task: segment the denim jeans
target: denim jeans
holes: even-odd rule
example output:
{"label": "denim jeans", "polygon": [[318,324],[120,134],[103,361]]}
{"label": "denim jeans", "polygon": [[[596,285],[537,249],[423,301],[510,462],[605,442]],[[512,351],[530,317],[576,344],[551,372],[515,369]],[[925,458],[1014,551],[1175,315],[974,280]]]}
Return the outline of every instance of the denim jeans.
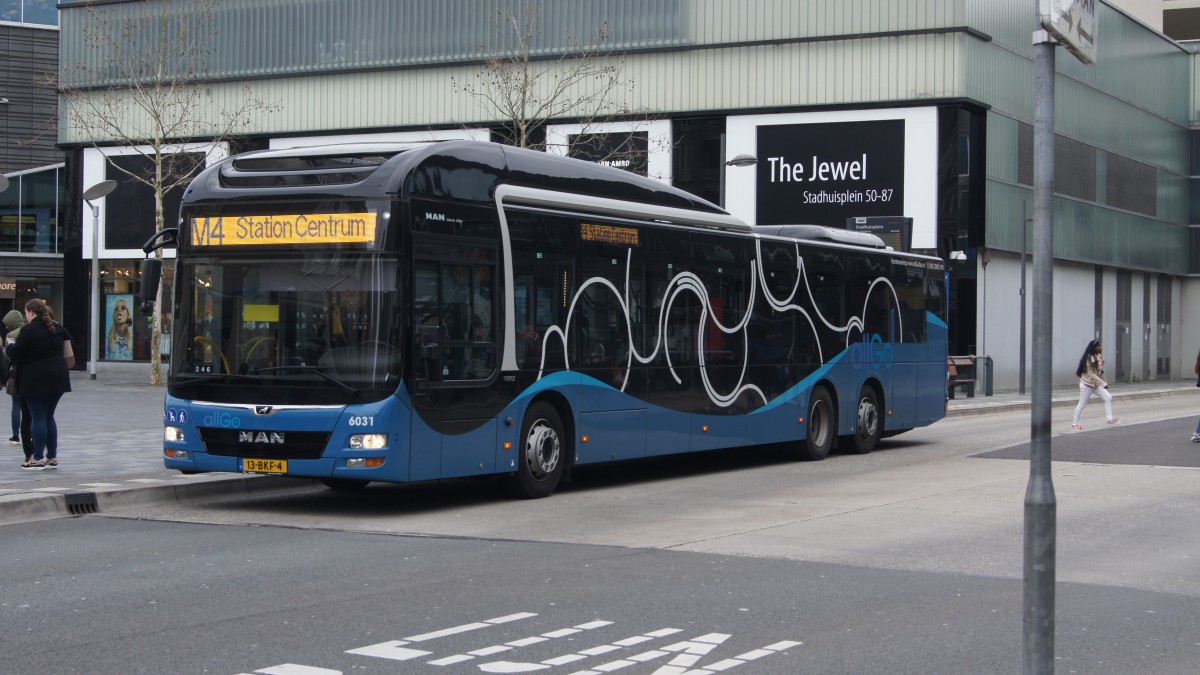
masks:
{"label": "denim jeans", "polygon": [[16,396],[9,396],[12,400],[11,419],[12,437],[19,437],[20,435],[21,408],[20,397]]}
{"label": "denim jeans", "polygon": [[24,397],[31,416],[32,453],[35,460],[42,460],[44,451],[46,459],[55,459],[57,455],[57,428],[54,416],[54,412],[63,393]]}

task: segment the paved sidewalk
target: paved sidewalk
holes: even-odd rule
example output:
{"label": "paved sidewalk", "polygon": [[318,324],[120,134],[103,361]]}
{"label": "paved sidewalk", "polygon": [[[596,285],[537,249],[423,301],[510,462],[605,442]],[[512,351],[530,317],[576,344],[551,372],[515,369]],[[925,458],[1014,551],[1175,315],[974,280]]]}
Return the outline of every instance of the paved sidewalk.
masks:
{"label": "paved sidewalk", "polygon": [[[997,392],[994,396],[967,398],[960,389],[955,392],[957,398],[948,401],[947,417],[1019,411],[1030,409],[1032,392],[1029,386],[1024,394],[1019,394],[1015,391]],[[1198,392],[1195,380],[1188,379],[1139,382],[1135,383],[1113,383],[1109,388],[1114,400],[1156,398],[1181,395],[1193,395]],[[1080,394],[1078,384],[1052,388],[1051,399],[1053,408],[1072,407],[1078,404]],[[1092,398],[1092,405],[1100,405],[1098,398]]]}
{"label": "paved sidewalk", "polygon": [[[230,474],[207,474],[188,476],[164,468],[162,461],[162,418],[165,387],[150,386],[148,371],[143,373],[101,373],[96,380],[90,380],[85,372],[72,372],[73,391],[63,397],[56,416],[60,435],[60,468],[52,471],[23,471],[19,466],[23,458],[20,447],[0,441],[0,476],[0,525],[111,509],[126,505],[177,502],[240,492],[246,493],[316,487],[318,482],[277,477]],[[1005,391],[993,396],[968,398],[957,392],[958,398],[948,402],[948,417],[1029,410],[1031,397],[1029,391],[1024,395]],[[1144,398],[1196,394],[1192,379],[1113,385],[1114,399],[1131,397]],[[1054,407],[1073,406],[1078,402],[1078,386],[1055,388],[1052,397]],[[0,411],[12,402],[8,396],[0,394]],[[10,436],[7,428],[1,438]]]}
{"label": "paved sidewalk", "polygon": [[[148,367],[144,373],[101,373],[96,380],[90,380],[86,372],[72,371],[72,391],[63,397],[56,414],[59,431],[59,470],[29,471],[21,470],[22,448],[5,441],[11,434],[7,414],[1,414],[0,459],[0,525],[105,510],[124,505],[179,501],[235,492],[283,489],[309,485],[313,482],[265,476],[246,476],[235,474],[204,474],[187,476],[162,466],[162,422],[165,387],[150,386]],[[4,394],[0,398],[0,412],[7,413],[12,399]]]}

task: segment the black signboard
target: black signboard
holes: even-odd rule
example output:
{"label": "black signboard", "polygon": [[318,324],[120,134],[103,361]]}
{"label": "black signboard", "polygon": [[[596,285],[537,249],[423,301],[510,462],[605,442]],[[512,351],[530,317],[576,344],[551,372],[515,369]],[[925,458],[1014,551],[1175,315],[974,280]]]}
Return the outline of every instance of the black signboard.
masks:
{"label": "black signboard", "polygon": [[635,132],[591,133],[570,135],[568,139],[568,156],[619,168],[644,176],[648,176],[648,161],[649,135],[647,131]]}
{"label": "black signboard", "polygon": [[904,185],[905,121],[887,120],[759,126],[757,130],[757,175],[756,196],[758,224],[817,224],[840,228],[852,217],[891,216],[904,213]]}

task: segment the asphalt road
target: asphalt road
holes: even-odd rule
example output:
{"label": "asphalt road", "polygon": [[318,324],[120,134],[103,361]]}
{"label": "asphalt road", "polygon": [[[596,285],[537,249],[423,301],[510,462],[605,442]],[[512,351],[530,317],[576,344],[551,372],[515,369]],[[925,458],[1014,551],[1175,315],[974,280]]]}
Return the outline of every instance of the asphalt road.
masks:
{"label": "asphalt road", "polygon": [[[624,661],[623,673],[1003,673],[1019,671],[1021,581],[976,575],[907,572],[854,566],[616,547],[380,535],[265,527],[222,526],[98,518],[80,518],[6,528],[2,632],[5,673],[352,673],[605,672]],[[1058,660],[1062,673],[1192,673],[1196,663],[1200,605],[1194,596],[1069,582],[1058,587]]]}
{"label": "asphalt road", "polygon": [[[575,483],[547,500],[511,500],[494,479],[407,486],[373,486],[354,496],[318,490],[127,510],[112,514],[0,527],[0,649],[5,673],[267,673],[297,675],[337,672],[466,673],[497,672],[1018,673],[1022,655],[1022,503],[1028,471],[1021,440],[1028,438],[1028,414],[1013,413],[954,419],[888,441],[870,456],[839,455],[818,463],[793,462],[785,451],[722,453],[581,470]],[[1059,502],[1055,655],[1061,673],[1193,673],[1200,658],[1200,551],[1198,445],[1186,442],[1195,423],[1192,400],[1123,403],[1124,426],[1055,436],[1053,474]],[[1056,411],[1055,429],[1069,427],[1069,411]]]}

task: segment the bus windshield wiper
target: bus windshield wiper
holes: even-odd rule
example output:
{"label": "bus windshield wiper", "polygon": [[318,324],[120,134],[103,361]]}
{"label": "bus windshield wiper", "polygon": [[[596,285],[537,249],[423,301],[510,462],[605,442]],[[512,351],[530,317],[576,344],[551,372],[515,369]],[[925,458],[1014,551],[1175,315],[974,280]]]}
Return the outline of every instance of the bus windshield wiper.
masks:
{"label": "bus windshield wiper", "polygon": [[181,388],[188,387],[204,383],[208,383],[220,381],[222,382],[230,380],[259,382],[263,378],[253,375],[229,373],[222,373],[218,374],[206,374],[187,379],[180,379],[177,375],[170,384],[174,387]]}
{"label": "bus windshield wiper", "polygon": [[278,366],[254,369],[253,373],[264,373],[282,371],[290,371],[311,372],[336,385],[344,391],[352,395],[358,394],[359,390],[352,386],[342,379],[328,373],[320,366],[294,365],[286,365],[282,366]]}

